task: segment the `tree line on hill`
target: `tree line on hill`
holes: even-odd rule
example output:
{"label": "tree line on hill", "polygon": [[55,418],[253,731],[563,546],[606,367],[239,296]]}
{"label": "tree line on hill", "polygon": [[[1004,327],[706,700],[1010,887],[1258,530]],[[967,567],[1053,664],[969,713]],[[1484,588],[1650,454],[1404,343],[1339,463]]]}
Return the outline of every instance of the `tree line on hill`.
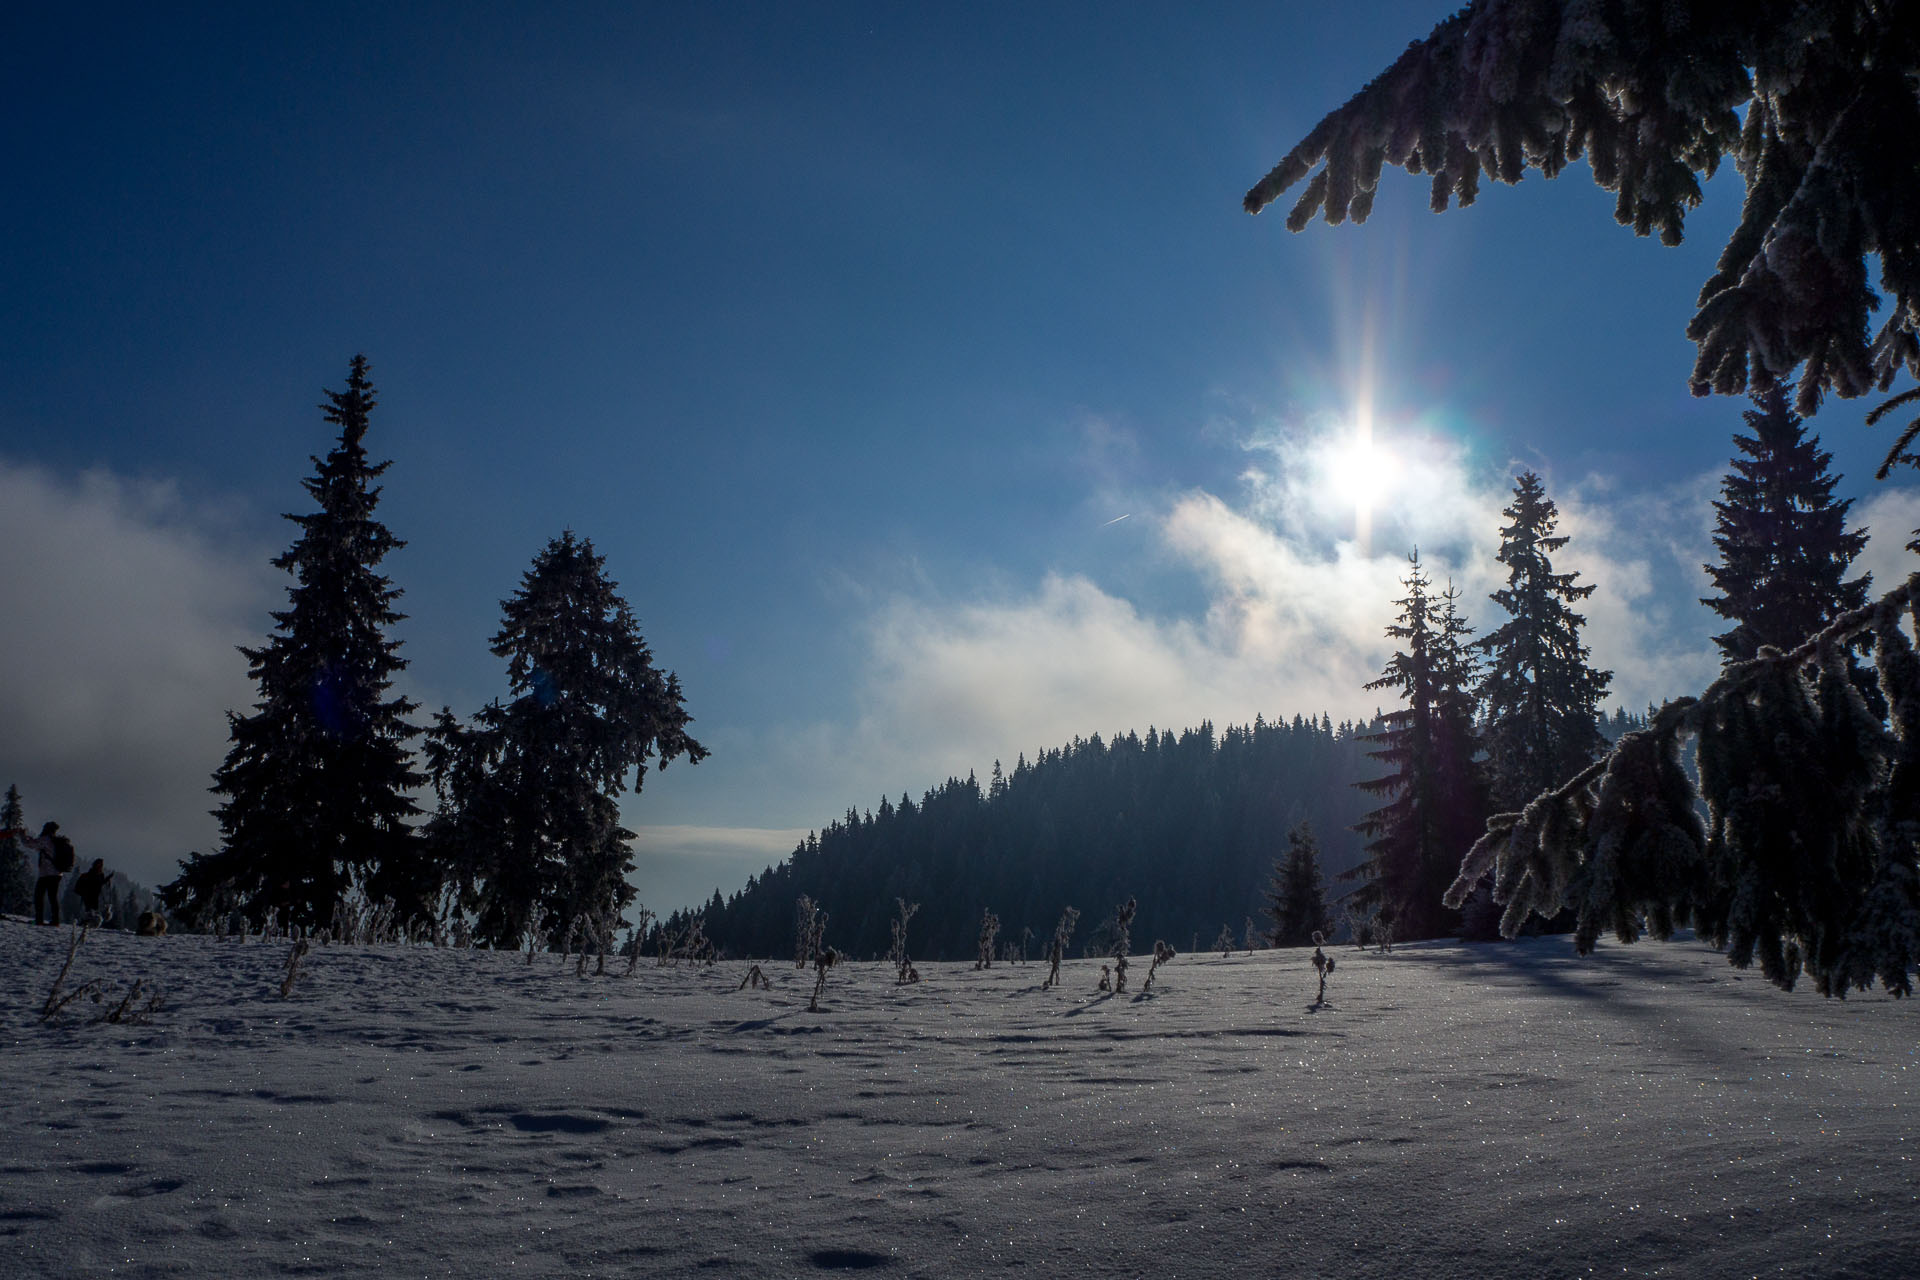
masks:
{"label": "tree line on hill", "polygon": [[744,889],[664,922],[671,932],[697,913],[707,937],[733,955],[778,956],[792,950],[794,903],[803,894],[829,910],[833,945],[857,957],[886,953],[897,899],[921,905],[912,920],[912,953],[919,959],[974,958],[984,912],[998,916],[1000,944],[1036,957],[1066,906],[1079,908],[1084,924],[1069,953],[1099,951],[1094,933],[1116,905],[1136,897],[1135,936],[1188,948],[1196,936],[1210,942],[1225,925],[1237,939],[1264,913],[1264,885],[1289,829],[1303,823],[1329,834],[1328,861],[1336,870],[1356,863],[1360,849],[1350,830],[1366,806],[1349,784],[1363,772],[1363,741],[1357,724],[1295,718],[1216,730],[1210,722],[1177,734],[1156,729],[1083,739],[1018,758],[1010,772],[997,763],[985,788],[973,774],[862,813],[853,810],[799,844],[788,859],[750,879]]}

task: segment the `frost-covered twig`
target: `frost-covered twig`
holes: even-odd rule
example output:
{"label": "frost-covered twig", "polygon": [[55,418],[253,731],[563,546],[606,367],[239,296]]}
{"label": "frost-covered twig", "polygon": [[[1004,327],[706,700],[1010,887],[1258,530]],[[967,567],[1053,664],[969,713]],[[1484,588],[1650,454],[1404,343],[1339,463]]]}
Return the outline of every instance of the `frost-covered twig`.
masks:
{"label": "frost-covered twig", "polygon": [[896,981],[899,986],[920,981],[917,969],[911,964],[906,943],[907,925],[919,909],[920,903],[907,904],[904,899],[896,897],[896,916],[892,924],[892,946],[888,956],[896,967]]}
{"label": "frost-covered twig", "polygon": [[302,962],[309,953],[311,948],[308,940],[302,939],[293,944],[288,954],[286,971],[280,990],[281,999],[289,998],[301,969]]}
{"label": "frost-covered twig", "polygon": [[795,954],[796,968],[803,969],[810,963],[817,947],[820,924],[818,907],[808,895],[801,895],[796,902],[796,931]]}
{"label": "frost-covered twig", "polygon": [[[117,1003],[102,1013],[96,1022],[118,1025],[129,1025],[146,1023],[164,1004],[162,993],[144,979],[136,979]],[[143,993],[148,997],[143,1005],[135,1004]]]}
{"label": "frost-covered twig", "polygon": [[1142,994],[1151,990],[1157,969],[1175,957],[1176,953],[1174,948],[1163,940],[1158,940],[1155,944],[1153,959],[1147,975],[1142,984]]}
{"label": "frost-covered twig", "polygon": [[694,915],[686,918],[678,929],[663,925],[661,949],[657,963],[657,967],[677,967],[682,959],[694,964],[712,964],[714,957],[714,946],[704,933],[704,916]]}
{"label": "frost-covered twig", "polygon": [[1113,986],[1114,993],[1125,993],[1127,986],[1128,954],[1130,950],[1130,925],[1137,911],[1137,899],[1130,897],[1125,903],[1118,906],[1110,926],[1112,932]]}
{"label": "frost-covered twig", "polygon": [[839,958],[837,951],[824,943],[824,934],[827,921],[827,913],[820,911],[815,915],[811,932],[814,948],[812,959],[816,973],[816,979],[808,1008],[809,1012],[818,1012],[818,1002],[825,989],[828,970],[836,964]]}
{"label": "frost-covered twig", "polygon": [[87,938],[89,931],[85,925],[75,925],[70,930],[68,951],[63,963],[52,983],[40,1013],[41,1021],[50,1019],[72,1001],[95,992],[100,984],[97,979],[63,994],[63,989],[77,955]]}
{"label": "frost-covered twig", "polygon": [[1313,1008],[1323,1007],[1326,999],[1326,982],[1329,975],[1334,971],[1336,963],[1333,957],[1325,955],[1322,949],[1325,940],[1321,931],[1314,931],[1313,938],[1315,949],[1312,958],[1312,963],[1318,975],[1318,989]]}

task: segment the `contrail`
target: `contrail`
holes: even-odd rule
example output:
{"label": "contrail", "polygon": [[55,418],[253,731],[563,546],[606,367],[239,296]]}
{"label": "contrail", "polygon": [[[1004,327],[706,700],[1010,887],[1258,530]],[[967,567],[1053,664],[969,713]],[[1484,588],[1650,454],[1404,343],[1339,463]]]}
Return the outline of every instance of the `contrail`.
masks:
{"label": "contrail", "polygon": [[1104,528],[1129,518],[1131,513],[1123,513],[1123,514],[1108,521],[1103,523],[1100,527]]}

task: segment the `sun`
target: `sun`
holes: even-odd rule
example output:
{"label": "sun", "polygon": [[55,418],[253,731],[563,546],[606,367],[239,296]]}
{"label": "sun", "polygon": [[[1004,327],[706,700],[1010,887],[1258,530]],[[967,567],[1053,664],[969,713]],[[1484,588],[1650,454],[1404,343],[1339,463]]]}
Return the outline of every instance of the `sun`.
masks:
{"label": "sun", "polygon": [[1362,418],[1345,434],[1330,441],[1321,461],[1321,481],[1328,496],[1342,506],[1351,508],[1360,524],[1368,523],[1372,512],[1389,497],[1400,475],[1401,464],[1395,455],[1375,441],[1371,422]]}

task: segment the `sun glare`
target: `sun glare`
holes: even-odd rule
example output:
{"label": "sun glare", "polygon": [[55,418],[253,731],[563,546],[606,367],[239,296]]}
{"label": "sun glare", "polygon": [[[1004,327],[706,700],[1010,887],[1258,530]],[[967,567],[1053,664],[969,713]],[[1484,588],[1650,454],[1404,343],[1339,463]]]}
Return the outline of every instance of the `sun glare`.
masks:
{"label": "sun glare", "polygon": [[1400,471],[1399,459],[1374,441],[1370,415],[1361,415],[1348,434],[1329,442],[1321,461],[1321,481],[1329,498],[1343,508],[1351,510],[1355,540],[1365,552],[1370,541],[1373,511],[1387,500]]}
{"label": "sun glare", "polygon": [[1327,459],[1326,481],[1330,489],[1341,501],[1361,510],[1370,510],[1383,498],[1397,471],[1395,459],[1365,436],[1357,436],[1336,446]]}

